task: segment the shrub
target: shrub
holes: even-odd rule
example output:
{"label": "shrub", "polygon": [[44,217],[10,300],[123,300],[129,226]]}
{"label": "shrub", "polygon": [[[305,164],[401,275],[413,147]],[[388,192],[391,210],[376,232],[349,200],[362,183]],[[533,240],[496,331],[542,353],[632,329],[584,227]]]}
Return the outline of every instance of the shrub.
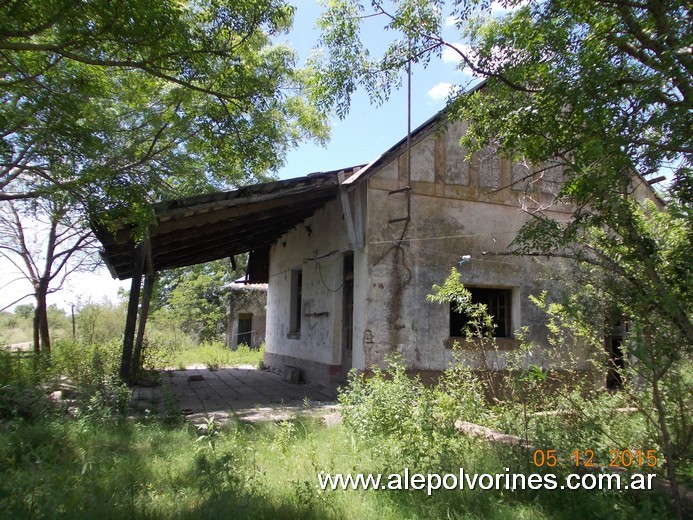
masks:
{"label": "shrub", "polygon": [[105,343],[87,344],[74,341],[61,340],[57,342],[53,351],[51,371],[67,380],[76,387],[76,412],[78,417],[99,422],[123,419],[127,414],[132,391],[119,379],[121,345],[119,341],[113,340]]}
{"label": "shrub", "polygon": [[362,373],[351,372],[348,387],[341,389],[338,400],[344,407],[342,412],[344,424],[362,439],[379,436],[396,435],[401,433],[407,422],[418,408],[424,396],[425,391],[418,379],[411,380],[406,374],[401,358],[391,358],[389,362],[388,371],[383,371],[374,367],[372,377],[367,377]]}
{"label": "shrub", "polygon": [[338,399],[343,406],[342,414],[345,427],[356,437],[363,441],[373,441],[379,445],[385,464],[395,472],[400,471],[402,467],[412,467],[422,471],[439,471],[443,468],[459,468],[460,452],[466,440],[455,432],[455,421],[462,417],[472,421],[480,416],[479,400],[481,393],[480,386],[469,372],[459,365],[446,371],[439,386],[432,388],[425,387],[418,377],[411,378],[407,376],[401,356],[388,359],[388,367],[385,371],[375,368],[371,377],[352,372],[348,385],[340,390]]}
{"label": "shrub", "polygon": [[72,338],[88,345],[98,344],[118,340],[122,337],[123,329],[123,325],[125,322],[125,308],[123,304],[118,305],[106,302],[97,304],[90,301],[79,306],[76,318],[76,330],[77,338]]}

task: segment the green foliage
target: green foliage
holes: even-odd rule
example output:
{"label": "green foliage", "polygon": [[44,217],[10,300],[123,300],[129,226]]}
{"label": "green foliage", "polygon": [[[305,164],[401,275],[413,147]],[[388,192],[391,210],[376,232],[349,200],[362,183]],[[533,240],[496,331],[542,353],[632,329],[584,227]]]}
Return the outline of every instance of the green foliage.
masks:
{"label": "green foliage", "polygon": [[[645,5],[616,6],[597,2],[547,2],[518,9],[500,20],[473,20],[465,30],[477,55],[476,63],[490,76],[486,99],[475,95],[460,101],[466,116],[474,120],[466,142],[476,138],[481,146],[489,142],[492,132],[503,150],[511,150],[537,164],[556,158],[566,165],[572,180],[563,189],[577,200],[586,197],[597,202],[594,189],[618,199],[633,170],[647,176],[663,166],[674,165],[676,181],[674,191],[684,195],[690,174],[690,134],[685,131],[687,115],[691,109],[689,93],[691,86],[689,56],[665,50],[684,45],[691,35],[684,19],[691,8],[684,2],[673,0],[657,6]],[[667,46],[655,48],[651,56],[645,54],[653,41],[668,41]],[[488,118],[505,110],[512,116],[493,123]],[[661,15],[672,19],[670,24],[661,24]]]}
{"label": "green foliage", "polygon": [[[34,305],[27,305],[18,313],[16,307],[14,313],[0,313],[0,344],[5,343],[10,345],[18,343],[24,343],[33,341],[33,319]],[[50,324],[51,336],[56,338],[65,337],[71,334],[71,325],[69,317],[65,314],[63,310],[53,304],[48,306],[46,310],[48,319]]]}
{"label": "green foliage", "polygon": [[488,312],[486,304],[472,303],[472,293],[466,289],[460,281],[459,271],[453,267],[450,274],[442,285],[433,285],[433,293],[426,296],[428,301],[443,304],[454,304],[454,310],[465,315],[467,319],[464,330],[460,331],[462,336],[471,339],[492,341],[495,325],[492,317]]}
{"label": "green foliage", "polygon": [[455,432],[455,421],[461,420],[482,422],[485,411],[478,405],[483,396],[480,384],[463,365],[457,364],[444,372],[438,385],[429,388],[424,386],[418,378],[407,377],[403,362],[400,358],[391,358],[386,372],[374,367],[371,377],[352,373],[347,387],[340,390],[339,401],[343,405],[342,414],[345,427],[359,439],[380,444],[385,465],[393,471],[398,471],[403,467],[412,467],[422,471],[435,471],[441,468],[453,468],[457,460],[456,451],[463,448],[465,440]]}
{"label": "green foliage", "polygon": [[[342,114],[355,85],[362,85],[387,97],[389,89],[378,84],[380,76],[392,77],[403,70],[408,58],[424,64],[447,48],[458,53],[461,65],[487,81],[470,93],[452,96],[446,112],[450,120],[470,123],[460,143],[471,153],[486,149],[518,161],[526,161],[545,186],[555,186],[555,204],[562,204],[559,218],[547,211],[551,206],[536,208],[512,244],[514,254],[569,258],[575,267],[569,278],[577,298],[563,303],[574,323],[586,333],[601,321],[601,329],[592,339],[609,332],[609,317],[617,313],[632,323],[627,355],[638,362],[629,365],[649,394],[655,413],[646,414],[650,423],[656,426],[676,499],[676,468],[682,452],[690,453],[688,436],[676,432],[690,429],[688,406],[691,391],[682,375],[692,363],[693,328],[690,268],[693,264],[691,203],[693,199],[693,135],[689,130],[693,101],[690,2],[671,0],[655,3],[553,0],[542,2],[504,2],[510,9],[502,16],[491,17],[492,3],[484,0],[460,0],[449,3],[402,0],[390,3],[372,2],[369,11],[357,0],[332,1],[322,21],[323,37],[337,70],[323,62],[323,72],[332,77],[316,82]],[[373,59],[359,41],[359,28],[371,14],[381,19],[386,29],[397,29],[406,36],[390,43],[380,59]],[[665,206],[644,179],[670,169],[674,181],[663,190]],[[450,13],[468,49],[442,39],[443,21]],[[361,15],[343,25],[335,15],[341,12]],[[602,303],[595,309],[582,305],[588,298]],[[560,334],[570,336],[573,332],[566,326]],[[683,516],[679,502],[677,514]]]}
{"label": "green foliage", "polygon": [[278,423],[277,428],[277,432],[272,445],[277,448],[282,454],[286,456],[288,451],[290,450],[296,439],[298,432],[296,422],[289,420],[285,420]]}
{"label": "green foliage", "polygon": [[229,310],[228,299],[229,295],[224,286],[240,276],[242,268],[234,270],[229,260],[218,260],[165,273],[159,283],[157,306],[159,310],[151,316],[155,319],[160,318],[174,322],[186,333],[192,336],[199,342],[217,340],[225,335],[227,314]]}
{"label": "green foliage", "polygon": [[67,381],[73,386],[76,400],[74,404],[75,415],[89,423],[96,422],[110,423],[122,420],[128,415],[131,390],[119,379],[120,353],[120,342],[112,340],[104,343],[87,343],[65,340],[56,342],[51,361],[50,373],[60,380]]}
{"label": "green foliage", "polygon": [[[522,403],[523,415],[513,414],[512,404],[502,404],[504,428],[548,445],[581,447],[599,452],[603,459],[614,446],[630,446],[634,449],[656,449],[660,455],[658,472],[670,471],[672,462],[666,454],[671,449],[675,474],[686,482],[692,465],[691,452],[690,419],[693,413],[693,404],[689,397],[693,389],[690,359],[678,353],[665,367],[649,359],[649,354],[656,351],[660,362],[666,357],[670,347],[658,346],[660,338],[644,336],[632,329],[622,349],[623,367],[616,366],[603,352],[604,323],[595,322],[595,317],[601,316],[608,321],[613,302],[604,296],[603,286],[583,286],[580,291],[571,292],[569,286],[563,302],[548,303],[544,296],[532,300],[548,315],[548,341],[554,352],[564,351],[583,352],[595,377],[603,376],[608,370],[615,371],[622,382],[618,392],[608,392],[592,381],[567,381],[554,378],[550,373],[537,379],[525,378],[509,383],[514,395]],[[633,320],[631,327],[637,327],[637,320]],[[667,329],[660,327],[661,334]]]}
{"label": "green foliage", "polygon": [[262,361],[264,354],[264,344],[258,348],[252,349],[244,344],[239,345],[234,351],[221,342],[213,342],[195,345],[172,352],[170,358],[170,366],[177,367],[184,367],[202,364],[211,369],[217,369],[223,366],[247,365],[256,366]]}
{"label": "green foliage", "polygon": [[288,149],[306,137],[325,138],[325,115],[309,105],[302,94],[303,80],[294,52],[277,39],[291,27],[294,9],[281,0],[262,0],[179,3],[133,0],[117,4],[97,1],[82,5],[45,0],[37,2],[10,1],[0,13],[0,76],[3,86],[0,119],[2,127],[0,183],[5,198],[46,195],[56,192],[75,194],[92,212],[92,218],[106,227],[110,218],[120,218],[142,227],[151,217],[150,201],[237,185],[261,178],[281,164]]}
{"label": "green foliage", "polygon": [[[630,446],[634,449],[654,449],[668,459],[668,450],[675,454],[677,471],[683,479],[691,467],[689,418],[692,414],[690,369],[691,363],[681,356],[682,348],[675,349],[677,353],[666,365],[653,363],[648,356],[656,351],[660,364],[673,349],[658,344],[666,337],[664,328],[660,325],[660,338],[646,337],[636,332],[630,334],[623,352],[624,368],[618,368],[603,352],[603,335],[610,334],[615,302],[605,290],[610,284],[594,285],[595,273],[586,273],[583,284],[576,288],[570,280],[583,270],[573,267],[573,275],[559,274],[565,285],[562,302],[548,302],[546,292],[530,300],[546,313],[547,345],[537,346],[526,342],[528,327],[516,334],[523,344],[517,351],[505,353],[504,357],[508,371],[493,377],[498,367],[485,365],[492,377],[482,386],[486,374],[472,374],[464,366],[459,351],[441,384],[445,387],[448,374],[452,371],[466,372],[466,393],[474,390],[476,384],[479,401],[484,399],[483,387],[493,398],[493,415],[471,419],[517,435],[538,446],[552,446],[566,454],[575,449],[592,450],[604,461],[615,446]],[[435,286],[429,300],[441,303],[458,302],[461,311],[470,303],[454,268],[443,285]],[[607,392],[585,375],[599,376],[614,369],[623,383],[618,393]],[[467,331],[467,339],[475,343],[476,349],[495,348],[492,337],[484,344],[485,329],[477,326]],[[530,360],[542,357],[551,370],[545,369]],[[487,317],[483,307],[475,319],[483,324]],[[442,391],[442,399],[463,404],[465,399],[450,399]],[[452,409],[459,418],[465,418],[464,409]],[[501,381],[503,386],[499,392],[493,389]],[[660,393],[658,403],[655,385]],[[660,465],[658,471],[663,472],[665,466]]]}
{"label": "green foliage", "polygon": [[411,416],[421,394],[424,390],[418,380],[412,380],[406,375],[404,365],[401,360],[391,359],[387,373],[375,366],[372,376],[366,378],[365,374],[352,372],[348,386],[339,394],[339,401],[344,407],[343,419],[345,425],[362,438],[400,434],[409,421],[416,422],[416,418]]}
{"label": "green foliage", "polygon": [[24,319],[30,318],[33,314],[34,310],[34,306],[31,304],[23,304],[21,305],[17,305],[14,310],[14,314]]}
{"label": "green foliage", "polygon": [[43,391],[36,385],[40,380],[33,354],[29,352],[12,352],[0,347],[0,421],[13,420],[34,420],[47,416],[50,412],[49,404]]}
{"label": "green foliage", "polygon": [[[495,446],[456,431],[455,422],[461,420],[494,427],[528,439],[536,446],[555,450],[562,460],[568,461],[573,450],[594,450],[595,460],[608,461],[610,449],[616,446],[658,448],[648,436],[641,415],[618,413],[625,400],[622,394],[597,393],[583,394],[574,389],[550,387],[547,380],[541,377],[531,381],[532,399],[528,404],[509,398],[491,407],[485,403],[482,379],[457,361],[444,373],[438,385],[427,389],[419,380],[406,377],[401,360],[393,359],[386,371],[374,370],[371,378],[354,374],[339,396],[346,430],[350,433],[359,452],[371,455],[380,472],[401,473],[406,466],[410,471],[453,473],[464,467],[465,471],[500,473],[510,470],[527,474],[542,471],[531,465],[533,452],[499,443]],[[558,491],[534,493],[525,491],[490,493],[447,491],[425,498],[410,490],[400,496],[391,494],[388,501],[400,504],[420,503],[428,516],[440,517],[443,512],[452,510],[502,519],[511,510],[520,515],[524,500],[534,504],[528,518],[569,518],[600,510],[626,519],[639,510],[648,510],[654,515],[668,515],[672,512],[654,496],[637,503],[632,496],[585,493],[579,496]],[[561,479],[572,468],[551,468]],[[542,414],[544,407],[552,409],[552,413]]]}
{"label": "green foliage", "polygon": [[455,353],[453,363],[444,371],[437,384],[432,390],[436,408],[436,418],[439,423],[448,426],[454,425],[456,421],[461,420],[478,424],[488,424],[491,419],[488,407],[479,404],[486,402],[486,387],[484,382],[467,367],[459,358],[459,353]]}
{"label": "green foliage", "polygon": [[[457,366],[446,373],[439,388],[431,389],[407,378],[400,360],[393,360],[392,374],[381,371],[371,379],[352,377],[352,387],[343,393],[345,425],[324,427],[318,419],[297,419],[274,423],[222,425],[214,416],[196,426],[146,416],[124,421],[118,403],[125,403],[130,391],[113,383],[107,371],[118,369],[107,355],[109,345],[89,347],[75,343],[57,342],[54,355],[61,371],[80,381],[76,417],[45,412],[32,417],[0,417],[0,515],[10,518],[125,518],[192,518],[233,515],[252,518],[400,518],[443,517],[452,511],[461,517],[499,519],[534,518],[576,518],[602,510],[607,518],[629,518],[642,510],[655,517],[669,514],[668,509],[651,497],[576,491],[547,493],[528,491],[511,493],[473,490],[438,491],[428,497],[425,490],[393,491],[374,490],[322,491],[317,486],[318,473],[402,473],[405,467],[412,472],[472,472],[485,473],[524,472],[528,454],[503,447],[498,449],[455,432],[453,422],[467,409],[466,419],[483,422],[480,390],[470,373]],[[396,417],[385,406],[396,407]]]}
{"label": "green foliage", "polygon": [[[440,57],[444,50],[454,52],[460,59],[460,67],[488,80],[483,90],[470,95],[452,96],[448,114],[455,120],[471,120],[464,143],[473,151],[489,145],[536,165],[557,161],[566,167],[573,182],[567,183],[563,193],[598,202],[594,190],[619,197],[634,170],[645,176],[671,165],[675,175],[674,191],[690,204],[691,136],[688,130],[691,107],[691,61],[688,49],[690,42],[690,4],[681,0],[668,0],[657,5],[633,3],[624,5],[592,1],[502,2],[503,14],[492,13],[500,4],[484,0],[363,2],[358,0],[330,1],[318,24],[322,31],[320,45],[326,50],[314,58],[319,71],[314,86],[340,115],[347,113],[351,96],[357,87],[364,87],[376,103],[389,96],[408,60],[425,65]],[[377,48],[384,49],[379,55],[362,42],[362,28],[383,27]],[[444,28],[451,19],[459,33],[454,40],[443,39]]]}
{"label": "green foliage", "polygon": [[106,301],[99,303],[88,301],[77,306],[76,313],[76,340],[87,345],[95,345],[113,341],[122,335],[125,321],[125,301],[117,304]]}
{"label": "green foliage", "polygon": [[14,314],[4,312],[0,314],[0,345],[9,345],[19,343],[28,342],[32,340],[32,318],[23,318]]}
{"label": "green foliage", "polygon": [[203,422],[197,425],[197,430],[199,435],[196,442],[206,441],[210,449],[214,452],[216,437],[220,435],[221,426],[213,414],[210,418],[203,418]]}
{"label": "green foliage", "polygon": [[66,377],[80,386],[88,386],[94,381],[98,382],[101,378],[117,375],[120,361],[120,341],[112,338],[109,342],[101,343],[84,343],[72,340],[57,340],[52,357],[52,370],[56,373]]}
{"label": "green foliage", "polygon": [[99,423],[111,424],[123,421],[128,416],[131,393],[131,389],[116,376],[110,375],[104,375],[96,379],[91,379],[90,384],[81,390],[85,393],[80,396],[75,412],[76,417],[90,426]]}
{"label": "green foliage", "polygon": [[185,352],[195,347],[197,344],[192,336],[183,331],[181,325],[170,315],[163,310],[152,315],[148,320],[142,354],[142,368],[146,370],[151,369],[160,369],[164,367],[177,366],[175,359],[179,352]]}

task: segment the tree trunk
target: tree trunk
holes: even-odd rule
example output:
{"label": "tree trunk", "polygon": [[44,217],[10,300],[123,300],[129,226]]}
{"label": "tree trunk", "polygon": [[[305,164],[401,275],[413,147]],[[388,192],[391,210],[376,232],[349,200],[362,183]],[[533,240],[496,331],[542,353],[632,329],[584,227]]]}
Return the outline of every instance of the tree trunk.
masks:
{"label": "tree trunk", "polygon": [[38,305],[34,310],[34,314],[32,322],[33,334],[33,348],[36,361],[40,356],[40,336],[39,329],[40,331],[39,322]]}
{"label": "tree trunk", "polygon": [[38,318],[38,330],[40,341],[40,352],[45,362],[49,361],[51,350],[49,327],[47,311],[47,304],[46,300],[48,291],[48,278],[41,278],[38,285],[36,293],[37,306],[35,311]]}
{"label": "tree trunk", "polygon": [[141,357],[146,323],[148,318],[149,308],[156,276],[147,274],[145,277],[144,287],[140,311],[138,327],[133,355],[132,372],[133,377],[137,376],[141,370]]}
{"label": "tree trunk", "polygon": [[660,431],[662,435],[662,446],[666,463],[667,476],[670,482],[670,490],[677,516],[681,520],[684,518],[681,498],[679,491],[676,473],[676,467],[671,440],[666,422],[666,412],[664,408],[663,398],[661,395],[659,387],[659,375],[657,369],[653,375],[652,386],[652,395],[657,414]]}

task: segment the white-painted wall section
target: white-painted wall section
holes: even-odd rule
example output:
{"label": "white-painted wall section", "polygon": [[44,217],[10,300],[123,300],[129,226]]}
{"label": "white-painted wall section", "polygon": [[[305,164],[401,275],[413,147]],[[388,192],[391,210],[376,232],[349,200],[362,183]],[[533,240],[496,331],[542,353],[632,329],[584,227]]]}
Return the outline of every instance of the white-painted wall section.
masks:
{"label": "white-painted wall section", "polygon": [[[295,366],[300,368],[305,379],[328,385],[339,381],[342,371],[344,280],[344,256],[352,252],[346,229],[341,200],[337,198],[327,204],[310,218],[280,238],[271,248],[267,313],[267,323],[265,363],[273,369],[281,372],[285,366]],[[298,334],[290,331],[291,270],[302,269],[301,325]],[[364,277],[354,272],[354,329],[363,327],[363,290],[360,280]],[[354,257],[354,270],[363,269],[364,263],[361,252],[357,251]],[[354,354],[356,363],[363,355]]]}

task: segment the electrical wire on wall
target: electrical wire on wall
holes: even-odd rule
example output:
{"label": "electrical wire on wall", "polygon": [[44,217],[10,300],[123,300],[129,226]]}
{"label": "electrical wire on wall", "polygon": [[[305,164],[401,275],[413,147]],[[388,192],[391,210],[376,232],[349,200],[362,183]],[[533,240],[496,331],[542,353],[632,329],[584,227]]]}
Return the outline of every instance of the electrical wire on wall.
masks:
{"label": "electrical wire on wall", "polygon": [[[318,270],[320,280],[322,284],[328,292],[334,293],[339,291],[343,288],[344,284],[344,277],[342,277],[342,282],[338,287],[333,289],[329,287],[325,280],[323,276],[322,269],[322,264],[319,258],[316,262]],[[330,268],[336,264],[339,259],[334,260],[327,268]]]}
{"label": "electrical wire on wall", "polygon": [[[368,245],[379,245],[390,244],[399,245],[404,249],[403,242],[416,243],[444,240],[450,240],[464,238],[495,237],[495,236],[515,234],[517,232],[511,231],[509,232],[477,233],[471,234],[449,235],[433,236],[404,239],[404,235],[394,239],[370,241]],[[428,265],[427,268],[437,268],[450,267],[459,261],[468,252],[454,253],[447,251],[443,251],[423,245],[410,245],[409,249],[414,249],[419,252],[449,258],[450,261]],[[516,266],[516,263],[490,259],[498,255],[506,256],[507,252],[482,251],[483,257],[471,257],[470,261]],[[383,259],[392,250],[392,246],[383,254],[368,253],[365,249],[361,250],[361,254],[366,254],[372,261],[372,265],[384,264],[408,269],[410,268],[399,263],[388,262]],[[315,253],[314,257],[307,257],[303,259],[303,263],[316,262],[320,266],[320,260],[350,251],[347,247],[333,250],[320,254]],[[291,267],[270,275],[271,279],[296,269]],[[331,291],[335,292],[341,289],[341,287]]]}

